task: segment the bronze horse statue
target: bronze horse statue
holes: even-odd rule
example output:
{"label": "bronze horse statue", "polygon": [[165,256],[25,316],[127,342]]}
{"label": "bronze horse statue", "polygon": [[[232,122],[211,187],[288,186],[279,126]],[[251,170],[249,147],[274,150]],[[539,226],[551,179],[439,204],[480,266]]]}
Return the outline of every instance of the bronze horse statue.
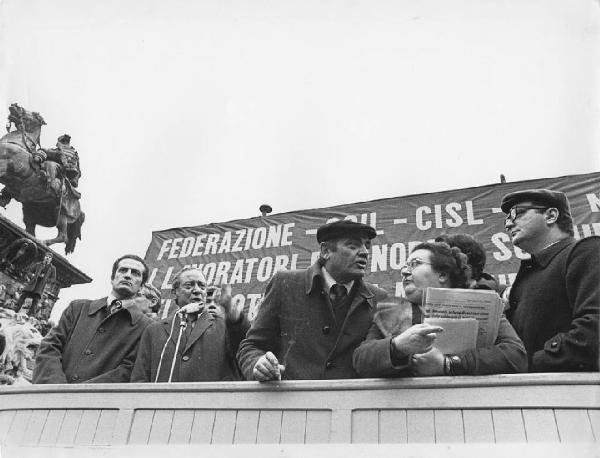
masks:
{"label": "bronze horse statue", "polygon": [[[70,183],[59,163],[48,160],[45,151],[39,147],[41,127],[46,124],[42,116],[35,112],[30,112],[13,103],[9,108],[9,114],[7,128],[8,133],[0,139],[0,182],[6,186],[0,193],[0,206],[5,207],[13,198],[23,204],[23,218],[27,232],[35,236],[35,226],[56,227],[58,231],[57,237],[43,242],[48,246],[57,243],[65,243],[65,254],[73,252],[77,238],[81,239],[81,229],[85,216],[80,207],[80,194]],[[17,130],[9,131],[13,123]]]}

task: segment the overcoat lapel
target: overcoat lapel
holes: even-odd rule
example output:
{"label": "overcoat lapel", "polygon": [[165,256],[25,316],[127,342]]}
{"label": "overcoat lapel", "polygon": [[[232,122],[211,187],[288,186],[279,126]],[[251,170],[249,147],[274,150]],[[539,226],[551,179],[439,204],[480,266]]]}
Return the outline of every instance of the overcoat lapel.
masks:
{"label": "overcoat lapel", "polygon": [[213,323],[214,319],[209,313],[203,313],[199,315],[199,316],[186,342],[185,347],[182,353],[185,354],[188,349],[198,340]]}
{"label": "overcoat lapel", "polygon": [[335,354],[344,351],[351,341],[348,335],[344,334],[344,330],[351,327],[352,319],[352,315],[361,307],[368,307],[373,309],[373,303],[372,303],[374,295],[361,280],[357,280],[358,284],[355,285],[356,291],[354,295],[347,314],[339,334],[334,348],[330,355],[330,357]]}

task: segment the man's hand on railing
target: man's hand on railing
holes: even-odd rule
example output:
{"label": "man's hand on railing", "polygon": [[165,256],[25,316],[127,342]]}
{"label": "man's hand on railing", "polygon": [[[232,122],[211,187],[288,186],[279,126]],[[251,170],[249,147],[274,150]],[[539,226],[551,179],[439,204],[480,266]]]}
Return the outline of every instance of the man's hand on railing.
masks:
{"label": "man's hand on railing", "polygon": [[282,374],[285,370],[285,366],[280,365],[275,355],[271,352],[268,352],[260,357],[257,361],[253,369],[253,375],[255,380],[262,382],[274,380],[281,380]]}

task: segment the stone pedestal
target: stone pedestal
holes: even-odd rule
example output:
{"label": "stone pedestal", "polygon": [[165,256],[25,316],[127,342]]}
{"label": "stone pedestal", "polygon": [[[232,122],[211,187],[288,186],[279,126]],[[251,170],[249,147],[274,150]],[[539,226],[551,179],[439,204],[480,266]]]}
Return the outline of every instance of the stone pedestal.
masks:
{"label": "stone pedestal", "polygon": [[[64,257],[48,248],[37,239],[29,234],[23,229],[6,218],[0,215],[0,307],[14,310],[21,291],[27,283],[30,269],[36,262],[40,262],[44,257],[45,253],[50,252],[53,257],[52,263],[56,269],[56,280],[47,284],[40,300],[36,316],[42,324],[42,332],[46,331],[43,325],[47,321],[54,304],[59,297],[60,290],[75,284],[89,283],[92,279],[74,266]],[[26,299],[20,312],[27,312],[32,299]]]}

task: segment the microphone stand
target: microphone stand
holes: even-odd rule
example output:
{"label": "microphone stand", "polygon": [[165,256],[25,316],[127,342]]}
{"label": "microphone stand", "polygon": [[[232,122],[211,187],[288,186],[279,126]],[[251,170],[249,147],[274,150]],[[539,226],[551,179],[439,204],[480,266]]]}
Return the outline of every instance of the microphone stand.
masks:
{"label": "microphone stand", "polygon": [[172,383],[172,377],[174,370],[179,349],[183,332],[187,326],[186,313],[178,313],[180,320],[180,327],[178,337],[176,343],[175,350],[173,358],[169,376],[168,383]]}

